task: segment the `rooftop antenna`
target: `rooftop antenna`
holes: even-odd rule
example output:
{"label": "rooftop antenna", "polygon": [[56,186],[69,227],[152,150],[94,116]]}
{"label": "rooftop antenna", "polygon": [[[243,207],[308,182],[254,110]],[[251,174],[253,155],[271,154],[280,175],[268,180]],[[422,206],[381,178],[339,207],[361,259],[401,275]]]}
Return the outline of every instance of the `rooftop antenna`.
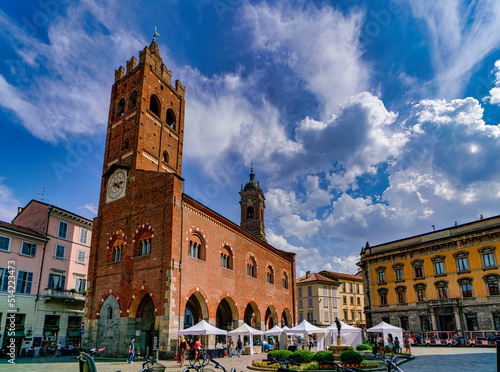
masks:
{"label": "rooftop antenna", "polygon": [[40,193],[36,193],[36,195],[40,195],[41,197],[40,199],[42,202],[47,201],[51,201],[47,199],[45,199],[45,192],[49,192],[49,190],[48,190],[44,187],[42,187],[42,192]]}

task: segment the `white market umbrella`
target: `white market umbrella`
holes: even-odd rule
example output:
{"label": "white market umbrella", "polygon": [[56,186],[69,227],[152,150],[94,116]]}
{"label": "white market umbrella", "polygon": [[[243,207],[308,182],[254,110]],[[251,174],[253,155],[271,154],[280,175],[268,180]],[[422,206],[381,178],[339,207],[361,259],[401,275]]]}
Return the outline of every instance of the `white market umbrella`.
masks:
{"label": "white market umbrella", "polygon": [[368,329],[367,328],[367,332],[374,333],[382,333],[384,338],[384,345],[387,341],[387,337],[389,333],[391,333],[393,337],[393,341],[397,335],[399,341],[401,342],[403,339],[403,332],[402,328],[397,327],[382,321],[382,322],[375,326]]}
{"label": "white market umbrella", "polygon": [[263,333],[263,335],[268,336],[278,336],[282,334],[283,333],[283,329],[282,329],[277,325],[274,326],[274,327],[267,331]]}
{"label": "white market umbrella", "polygon": [[[341,328],[340,335],[343,344],[350,345],[354,347],[362,343],[362,331],[360,328],[354,327],[343,322],[339,320],[341,324]],[[336,342],[338,334],[338,330],[335,323],[326,328],[330,333],[332,339]]]}
{"label": "white market umbrella", "polygon": [[179,335],[226,335],[227,331],[218,328],[211,325],[204,320],[201,320],[200,322],[193,326],[178,332]]}
{"label": "white market umbrella", "polygon": [[316,327],[304,319],[300,324],[290,329],[287,329],[283,331],[288,334],[299,334],[304,335],[304,339],[308,339],[308,334],[319,334],[318,343],[318,350],[325,350],[325,345],[324,340],[325,334],[330,331],[325,328]]}
{"label": "white market umbrella", "polygon": [[241,325],[241,326],[234,330],[228,332],[227,334],[231,336],[234,336],[249,335],[250,343],[250,354],[253,354],[253,335],[261,335],[264,333],[261,331],[253,328],[248,325],[248,324],[245,323]]}

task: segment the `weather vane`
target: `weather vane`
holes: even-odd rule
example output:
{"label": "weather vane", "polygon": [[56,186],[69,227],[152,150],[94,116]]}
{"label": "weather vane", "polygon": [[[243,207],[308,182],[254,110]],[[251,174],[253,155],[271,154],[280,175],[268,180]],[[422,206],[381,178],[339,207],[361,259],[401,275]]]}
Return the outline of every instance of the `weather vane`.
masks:
{"label": "weather vane", "polygon": [[157,40],[157,36],[161,36],[160,35],[157,31],[157,27],[155,25],[155,31],[153,39],[153,41],[156,41]]}

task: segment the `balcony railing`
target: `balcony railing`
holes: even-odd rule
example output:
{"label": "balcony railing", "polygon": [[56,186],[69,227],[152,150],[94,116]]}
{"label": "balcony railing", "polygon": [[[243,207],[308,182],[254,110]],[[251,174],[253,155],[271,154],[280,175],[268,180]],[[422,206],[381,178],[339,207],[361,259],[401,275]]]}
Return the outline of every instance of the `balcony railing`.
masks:
{"label": "balcony railing", "polygon": [[68,290],[57,289],[53,288],[46,288],[44,296],[45,300],[63,300],[72,302],[75,301],[85,301],[85,293]]}
{"label": "balcony railing", "polygon": [[430,307],[452,306],[455,306],[460,304],[461,299],[457,298],[448,298],[450,299],[436,300],[429,300],[428,303]]}

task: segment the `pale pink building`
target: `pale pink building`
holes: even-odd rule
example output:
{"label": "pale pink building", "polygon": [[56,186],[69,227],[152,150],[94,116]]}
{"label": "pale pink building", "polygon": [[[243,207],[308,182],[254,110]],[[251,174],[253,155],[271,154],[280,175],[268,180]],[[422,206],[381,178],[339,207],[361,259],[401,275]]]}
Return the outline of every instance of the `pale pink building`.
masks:
{"label": "pale pink building", "polygon": [[[59,342],[68,347],[72,343],[77,347],[81,340],[83,315],[91,238],[92,221],[60,208],[41,202],[33,200],[26,207],[21,208],[11,224],[0,222],[0,271],[6,272],[8,260],[15,262],[16,278],[16,342],[19,346],[19,354],[33,344],[39,352],[40,347],[51,352],[55,345]],[[7,326],[7,301],[2,300],[0,306],[0,325],[4,334]],[[7,290],[3,291],[5,275],[3,275],[0,296],[7,296]]]}

